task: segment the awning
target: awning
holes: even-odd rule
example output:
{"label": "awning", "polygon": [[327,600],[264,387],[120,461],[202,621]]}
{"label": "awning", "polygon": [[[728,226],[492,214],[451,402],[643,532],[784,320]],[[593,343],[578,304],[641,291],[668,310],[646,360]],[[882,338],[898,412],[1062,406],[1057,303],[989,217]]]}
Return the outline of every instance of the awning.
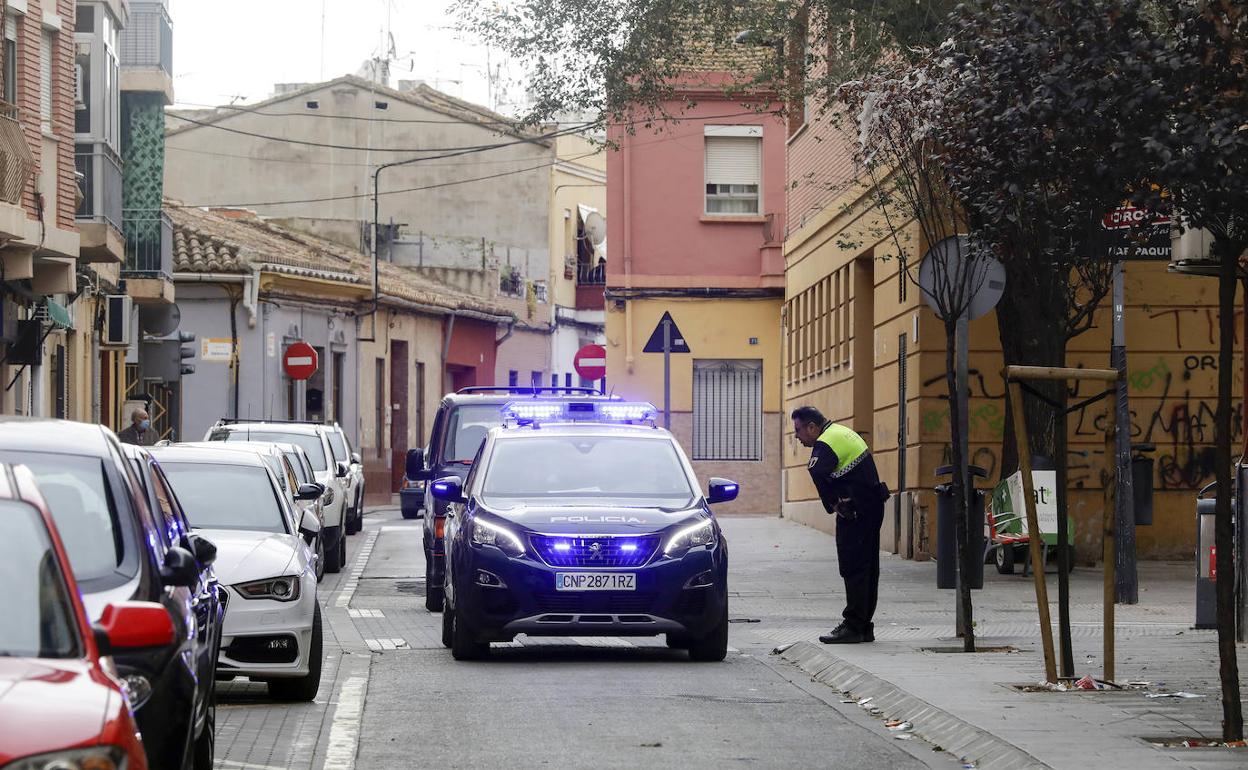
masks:
{"label": "awning", "polygon": [[64,329],[73,329],[73,318],[72,314],[68,308],[56,301],[50,298],[46,298],[43,303],[43,308],[46,314],[46,321],[55,328]]}

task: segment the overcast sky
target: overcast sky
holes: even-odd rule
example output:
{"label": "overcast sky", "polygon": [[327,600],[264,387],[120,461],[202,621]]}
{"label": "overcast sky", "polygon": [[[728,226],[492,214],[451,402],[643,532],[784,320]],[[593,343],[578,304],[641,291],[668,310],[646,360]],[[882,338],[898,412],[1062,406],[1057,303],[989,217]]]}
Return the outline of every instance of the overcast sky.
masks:
{"label": "overcast sky", "polygon": [[[487,50],[464,42],[452,28],[456,20],[445,12],[451,0],[173,0],[171,10],[174,27],[173,53],[175,94],[178,106],[207,106],[260,101],[270,96],[276,83],[315,82],[357,72],[364,61],[383,52],[384,29],[389,25],[399,60],[392,64],[391,85],[402,79],[422,79],[438,89],[479,104],[488,104],[490,91],[486,75]],[[519,73],[503,69],[503,81],[511,81],[513,101],[521,95],[514,82]],[[489,60],[497,67],[500,58],[495,51]],[[324,37],[322,46],[322,8],[324,15]]]}

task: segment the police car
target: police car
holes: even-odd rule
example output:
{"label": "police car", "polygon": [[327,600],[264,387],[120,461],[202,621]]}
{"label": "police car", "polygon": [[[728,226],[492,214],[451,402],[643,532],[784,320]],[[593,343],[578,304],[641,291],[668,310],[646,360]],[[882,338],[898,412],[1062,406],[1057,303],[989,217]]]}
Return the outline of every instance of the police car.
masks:
{"label": "police car", "polygon": [[490,430],[465,481],[447,476],[429,483],[430,495],[447,503],[446,567],[442,637],[457,660],[483,657],[493,641],[509,641],[519,634],[534,636],[665,636],[669,647],[687,650],[694,661],[722,661],[728,648],[727,543],[709,505],[735,499],[739,485],[724,479],[710,479],[709,491],[703,495],[687,457],[669,431],[655,427],[653,405],[615,401],[529,400],[503,406],[504,426]]}

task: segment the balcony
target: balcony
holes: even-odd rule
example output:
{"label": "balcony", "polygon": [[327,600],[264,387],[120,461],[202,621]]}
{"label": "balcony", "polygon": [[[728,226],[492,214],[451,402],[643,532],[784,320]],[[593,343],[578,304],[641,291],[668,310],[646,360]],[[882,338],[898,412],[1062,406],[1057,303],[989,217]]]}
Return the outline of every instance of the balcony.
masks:
{"label": "balcony", "polygon": [[83,197],[76,216],[76,222],[82,236],[81,257],[86,262],[120,262],[126,257],[122,232],[123,223],[122,200],[122,173],[120,160],[108,146],[103,144],[79,144],[75,155],[76,169],[82,180]]}
{"label": "balcony", "polygon": [[126,280],[127,292],[138,304],[168,304],[173,302],[173,284],[172,280],[173,264],[173,230],[171,220],[163,211],[156,209],[126,209],[123,214],[123,230],[125,241],[125,262],[122,269],[122,278]]}
{"label": "balcony", "polygon": [[606,265],[605,262],[595,265],[577,263],[576,302],[576,309],[581,310],[603,310],[605,305],[604,290],[606,279]]}
{"label": "balcony", "polygon": [[172,69],[172,54],[173,32],[166,2],[157,1],[131,0],[129,21],[121,36],[120,46],[121,70],[121,90],[128,92],[149,92],[163,94],[168,105],[173,103]]}
{"label": "balcony", "polygon": [[20,123],[18,107],[0,100],[0,238],[12,239],[24,237],[26,216],[22,203],[24,190],[35,170],[35,162]]}

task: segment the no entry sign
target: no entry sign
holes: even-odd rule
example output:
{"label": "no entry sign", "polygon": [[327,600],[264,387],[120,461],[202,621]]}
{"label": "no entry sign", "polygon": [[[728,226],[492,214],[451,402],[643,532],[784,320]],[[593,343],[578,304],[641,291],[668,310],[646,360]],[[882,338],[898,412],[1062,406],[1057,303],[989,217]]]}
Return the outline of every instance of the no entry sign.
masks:
{"label": "no entry sign", "polygon": [[603,378],[606,373],[606,352],[603,346],[595,344],[590,344],[581,348],[574,357],[574,367],[577,373],[586,380],[595,381]]}
{"label": "no entry sign", "polygon": [[283,367],[288,376],[293,380],[308,380],[318,369],[318,358],[316,350],[305,342],[296,342],[287,347],[283,355]]}

